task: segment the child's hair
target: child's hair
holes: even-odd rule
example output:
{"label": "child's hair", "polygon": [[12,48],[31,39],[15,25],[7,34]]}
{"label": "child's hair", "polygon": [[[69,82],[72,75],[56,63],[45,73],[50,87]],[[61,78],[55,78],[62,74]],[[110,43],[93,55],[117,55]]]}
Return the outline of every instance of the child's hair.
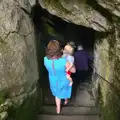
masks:
{"label": "child's hair", "polygon": [[70,42],[66,43],[72,46],[74,48],[76,48],[75,42],[71,41]]}
{"label": "child's hair", "polygon": [[68,54],[72,55],[74,51],[74,48],[69,44],[67,44],[64,48],[63,52],[64,54]]}

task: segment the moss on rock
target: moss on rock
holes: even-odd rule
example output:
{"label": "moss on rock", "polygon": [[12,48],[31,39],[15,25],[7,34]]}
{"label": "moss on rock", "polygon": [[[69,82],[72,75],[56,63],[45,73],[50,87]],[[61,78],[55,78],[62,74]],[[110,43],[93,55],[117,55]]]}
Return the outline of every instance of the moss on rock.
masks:
{"label": "moss on rock", "polygon": [[57,34],[57,33],[54,28],[50,26],[50,25],[46,23],[45,25],[44,23],[44,28],[47,33],[52,36],[56,36]]}
{"label": "moss on rock", "polygon": [[7,92],[5,91],[0,91],[0,104],[1,104],[6,100],[7,96]]}
{"label": "moss on rock", "polygon": [[70,11],[69,11],[62,6],[61,1],[57,0],[46,0],[45,2],[45,6],[48,7],[50,5],[52,5],[53,9],[54,7],[58,9],[57,10],[61,11],[62,13],[65,12],[63,13],[68,14],[72,12]]}
{"label": "moss on rock", "polygon": [[118,103],[119,103],[119,99],[120,99],[115,93],[115,91],[114,93],[111,89],[111,91],[108,91],[107,96],[108,94],[107,99],[108,97],[107,101],[107,105],[106,103],[105,105],[103,101],[99,102],[102,104],[100,104],[101,108],[102,116],[104,120],[119,120],[120,116],[119,114],[120,106]]}
{"label": "moss on rock", "polygon": [[8,116],[7,120],[35,120],[37,115],[38,109],[40,110],[40,108],[39,108],[41,104],[40,95],[39,97],[37,93],[33,94],[35,95],[30,96],[29,95],[25,101],[24,101],[22,105],[14,105],[13,107],[8,110]]}

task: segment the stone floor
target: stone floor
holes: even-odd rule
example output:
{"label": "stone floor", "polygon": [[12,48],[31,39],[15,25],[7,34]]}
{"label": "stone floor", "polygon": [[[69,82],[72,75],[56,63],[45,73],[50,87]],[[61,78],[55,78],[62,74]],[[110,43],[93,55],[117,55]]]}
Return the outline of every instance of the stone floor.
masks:
{"label": "stone floor", "polygon": [[[41,112],[39,116],[38,114],[38,120],[68,120],[66,119],[73,120],[100,120],[100,114],[99,107],[95,99],[93,98],[91,90],[91,84],[89,82],[86,82],[82,83],[76,87],[76,86],[73,87],[73,91],[72,98],[67,106],[62,106],[61,113],[60,115],[56,115],[55,107],[55,103],[54,98],[51,94],[50,90],[46,86],[45,89],[44,93],[46,97],[44,99],[44,105],[42,110],[42,114]],[[75,89],[76,88],[78,89]]]}

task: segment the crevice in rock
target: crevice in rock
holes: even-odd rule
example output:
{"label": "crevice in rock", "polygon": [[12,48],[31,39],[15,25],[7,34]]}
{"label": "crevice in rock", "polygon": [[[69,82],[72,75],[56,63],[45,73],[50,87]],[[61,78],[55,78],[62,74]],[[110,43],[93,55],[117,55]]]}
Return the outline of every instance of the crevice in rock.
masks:
{"label": "crevice in rock", "polygon": [[92,8],[99,12],[106,18],[111,22],[112,22],[112,14],[106,9],[99,5],[96,1],[97,0],[87,0],[87,4],[88,4],[92,7],[94,7]]}
{"label": "crevice in rock", "polygon": [[26,14],[30,16],[31,15],[25,8],[21,7],[21,10],[25,12]]}
{"label": "crevice in rock", "polygon": [[12,31],[8,33],[7,33],[3,40],[4,41],[8,38],[10,34],[13,34],[18,32],[16,31]]}

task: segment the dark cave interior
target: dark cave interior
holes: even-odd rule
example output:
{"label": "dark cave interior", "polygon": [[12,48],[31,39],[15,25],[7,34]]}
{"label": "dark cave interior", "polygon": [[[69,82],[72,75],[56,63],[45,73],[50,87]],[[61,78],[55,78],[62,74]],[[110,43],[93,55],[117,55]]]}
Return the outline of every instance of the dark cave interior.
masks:
{"label": "dark cave interior", "polygon": [[[76,45],[82,44],[84,48],[85,49],[91,52],[93,51],[95,39],[95,32],[97,32],[92,29],[93,28],[88,28],[80,25],[76,25],[72,23],[69,23],[65,21],[58,17],[51,14],[46,10],[41,8],[42,7],[38,4],[36,4],[33,9],[32,11],[33,17],[33,21],[35,25],[37,31],[43,34],[43,38],[46,43],[47,44],[49,40],[54,39],[60,40],[60,39],[65,42],[73,41],[77,44]],[[56,33],[56,35],[51,35],[48,33],[47,33],[45,29],[46,29],[45,25],[47,24],[47,28],[48,26],[52,28],[53,28]],[[59,35],[59,34],[62,36],[61,38]]]}

